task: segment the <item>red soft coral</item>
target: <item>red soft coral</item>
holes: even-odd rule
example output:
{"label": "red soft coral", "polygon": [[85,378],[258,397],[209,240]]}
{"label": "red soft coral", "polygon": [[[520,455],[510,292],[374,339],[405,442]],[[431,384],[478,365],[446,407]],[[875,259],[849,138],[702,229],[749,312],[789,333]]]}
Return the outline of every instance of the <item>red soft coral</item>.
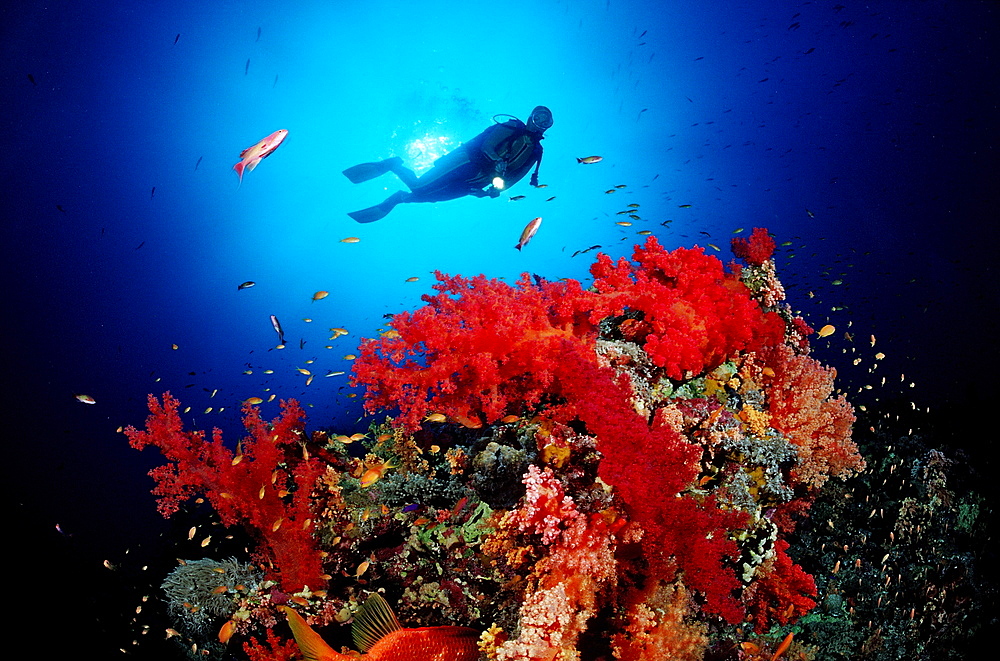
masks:
{"label": "red soft coral", "polygon": [[265,634],[265,639],[262,643],[256,636],[243,643],[243,649],[250,661],[296,661],[302,657],[302,653],[295,640],[279,638],[274,632],[272,628],[267,628]]}
{"label": "red soft coral", "polygon": [[758,633],[763,633],[774,624],[784,625],[797,619],[815,607],[816,603],[811,597],[815,597],[817,593],[814,579],[798,565],[793,563],[787,553],[789,543],[779,538],[775,543],[775,556],[768,564],[759,569],[757,578],[744,594],[744,599],[747,605],[748,618]]}
{"label": "red soft coral", "polygon": [[413,429],[428,410],[440,412],[467,426],[477,426],[538,404],[544,396],[559,395],[561,381],[578,378],[563,367],[564,355],[587,351],[594,366],[593,349],[601,319],[627,310],[642,314],[644,349],[668,377],[679,380],[711,370],[739,351],[750,351],[782,340],[785,322],[775,313],[763,312],[737,277],[725,272],[722,262],[698,249],[667,251],[651,236],[644,246],[637,246],[633,256],[638,265],[622,259],[615,263],[602,253],[591,269],[596,291],[584,291],[576,281],[534,283],[527,273],[513,286],[481,276],[469,279],[438,274],[437,294],[423,298],[429,304],[413,312],[398,315],[391,324],[396,333],[363,342],[354,368],[353,383],[366,386],[366,409],[400,408],[402,425]]}
{"label": "red soft coral", "polygon": [[602,253],[591,269],[595,288],[606,298],[617,301],[621,307],[641,312],[644,323],[644,349],[656,365],[662,368],[669,378],[681,380],[712,370],[738,351],[752,351],[781,340],[785,324],[777,314],[763,312],[736,276],[724,270],[722,262],[698,249],[678,249],[666,252],[652,236],[644,245],[635,247],[633,258],[637,266],[622,258],[615,262]]}
{"label": "red soft coral", "polygon": [[731,244],[732,252],[736,257],[745,260],[749,265],[759,266],[771,258],[776,247],[775,241],[764,228],[754,228],[751,236],[747,239],[737,237],[732,239]]}
{"label": "red soft coral", "polygon": [[244,405],[244,424],[250,435],[241,442],[242,453],[236,456],[223,444],[221,432],[215,428],[210,442],[201,431],[185,432],[178,412],[179,401],[166,392],[161,403],[153,396],[149,396],[150,415],[144,432],[129,426],[125,431],[133,448],[141,449],[149,445],[157,446],[170,463],[149,472],[156,482],[153,492],[158,498],[158,510],[166,517],[176,512],[180,504],[196,494],[204,494],[218,513],[224,525],[242,524],[260,543],[256,557],[270,567],[272,574],[286,591],[296,592],[306,585],[315,589],[325,584],[319,551],[309,531],[310,499],[313,486],[325,467],[316,459],[304,460],[299,454],[299,432],[305,415],[296,401],[282,402],[282,415],[269,425],[262,420],[256,406]]}
{"label": "red soft coral", "polygon": [[614,485],[628,505],[631,517],[645,530],[644,547],[652,576],[673,580],[679,570],[687,584],[705,596],[704,609],[734,623],[742,618],[742,609],[734,594],[741,586],[729,564],[738,559],[738,549],[727,533],[746,524],[747,514],[721,509],[712,498],[701,502],[679,493],[692,484],[699,472],[700,448],[688,442],[667,420],[664,409],[659,410],[650,424],[631,407],[631,390],[626,375],[617,375],[609,368],[586,368],[580,356],[567,355],[562,362],[565,368],[578,375],[578,379],[566,381],[563,393],[568,402],[547,412],[551,415],[582,421],[588,433],[599,439],[599,448],[604,456],[598,469],[603,482]]}
{"label": "red soft coral", "polygon": [[353,382],[366,386],[366,410],[398,407],[402,413],[399,422],[412,430],[428,410],[438,411],[470,427],[492,422],[507,414],[537,404],[551,389],[565,344],[593,346],[598,320],[607,314],[596,295],[582,290],[576,281],[533,284],[527,273],[513,286],[481,276],[469,279],[438,274],[437,295],[424,297],[427,305],[411,313],[398,314],[391,324],[397,333],[364,342],[354,368]]}

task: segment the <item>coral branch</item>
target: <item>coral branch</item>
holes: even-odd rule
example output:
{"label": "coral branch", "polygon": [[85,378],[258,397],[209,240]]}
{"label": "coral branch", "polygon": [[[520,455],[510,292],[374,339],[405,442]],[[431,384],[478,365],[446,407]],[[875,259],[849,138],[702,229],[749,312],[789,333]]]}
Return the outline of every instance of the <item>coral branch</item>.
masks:
{"label": "coral branch", "polygon": [[746,239],[737,237],[732,239],[731,244],[732,253],[737,257],[744,260],[752,266],[760,266],[771,258],[776,247],[774,240],[769,235],[765,228],[754,228],[750,237]]}
{"label": "coral branch", "polygon": [[133,448],[140,450],[150,445],[158,447],[169,462],[149,472],[156,482],[153,492],[158,498],[158,509],[166,518],[176,512],[181,503],[197,494],[203,494],[217,511],[224,525],[242,524],[259,542],[258,558],[267,565],[285,590],[296,591],[307,585],[316,588],[324,584],[319,551],[310,533],[310,494],[317,479],[324,470],[322,462],[297,456],[300,451],[299,436],[304,414],[296,400],[282,401],[282,415],[269,425],[262,420],[256,406],[244,405],[244,424],[250,435],[240,443],[241,453],[234,455],[223,443],[220,430],[215,429],[209,442],[202,431],[184,432],[178,411],[179,401],[166,392],[161,402],[151,395],[145,432],[130,426],[125,431]]}

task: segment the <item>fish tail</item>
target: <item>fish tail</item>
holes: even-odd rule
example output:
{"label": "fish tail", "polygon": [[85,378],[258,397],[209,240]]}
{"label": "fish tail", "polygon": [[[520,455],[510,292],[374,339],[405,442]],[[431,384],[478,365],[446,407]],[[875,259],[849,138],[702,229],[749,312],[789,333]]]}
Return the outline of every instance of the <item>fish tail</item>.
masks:
{"label": "fish tail", "polygon": [[521,251],[522,246],[523,245],[519,243],[514,246],[518,251]]}
{"label": "fish tail", "polygon": [[233,170],[238,174],[239,178],[239,185],[241,186],[243,174],[245,169],[245,165],[244,161],[240,161],[233,166]]}
{"label": "fish tail", "polygon": [[286,615],[295,640],[305,658],[312,660],[334,661],[353,658],[341,654],[333,650],[305,621],[299,614],[287,606],[278,606]]}

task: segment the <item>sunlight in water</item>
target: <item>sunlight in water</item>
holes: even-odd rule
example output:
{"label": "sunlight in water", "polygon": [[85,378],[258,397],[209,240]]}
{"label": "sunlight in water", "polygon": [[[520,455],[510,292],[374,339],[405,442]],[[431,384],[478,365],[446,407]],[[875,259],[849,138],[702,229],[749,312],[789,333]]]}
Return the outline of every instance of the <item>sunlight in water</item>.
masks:
{"label": "sunlight in water", "polygon": [[435,160],[458,146],[460,142],[448,136],[434,132],[428,131],[407,143],[405,149],[405,157],[410,166],[418,175],[430,168]]}

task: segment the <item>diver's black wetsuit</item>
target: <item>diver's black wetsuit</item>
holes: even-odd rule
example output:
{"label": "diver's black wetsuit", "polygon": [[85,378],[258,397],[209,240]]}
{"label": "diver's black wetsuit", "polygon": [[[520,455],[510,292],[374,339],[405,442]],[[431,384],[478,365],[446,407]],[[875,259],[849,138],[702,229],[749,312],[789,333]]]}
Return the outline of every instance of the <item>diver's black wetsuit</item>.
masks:
{"label": "diver's black wetsuit", "polygon": [[543,137],[542,132],[531,131],[521,120],[512,119],[492,126],[435,161],[431,169],[419,177],[410,169],[403,166],[400,158],[358,166],[343,173],[354,181],[363,181],[388,171],[395,173],[410,189],[409,193],[401,191],[395,193],[379,205],[348,214],[360,222],[371,222],[386,216],[396,204],[415,202],[436,202],[454,199],[468,195],[479,197],[497,197],[500,191],[492,186],[493,177],[501,176],[505,189],[522,179],[534,165],[535,169],[530,184],[537,187],[537,175],[543,151],[540,141]]}

